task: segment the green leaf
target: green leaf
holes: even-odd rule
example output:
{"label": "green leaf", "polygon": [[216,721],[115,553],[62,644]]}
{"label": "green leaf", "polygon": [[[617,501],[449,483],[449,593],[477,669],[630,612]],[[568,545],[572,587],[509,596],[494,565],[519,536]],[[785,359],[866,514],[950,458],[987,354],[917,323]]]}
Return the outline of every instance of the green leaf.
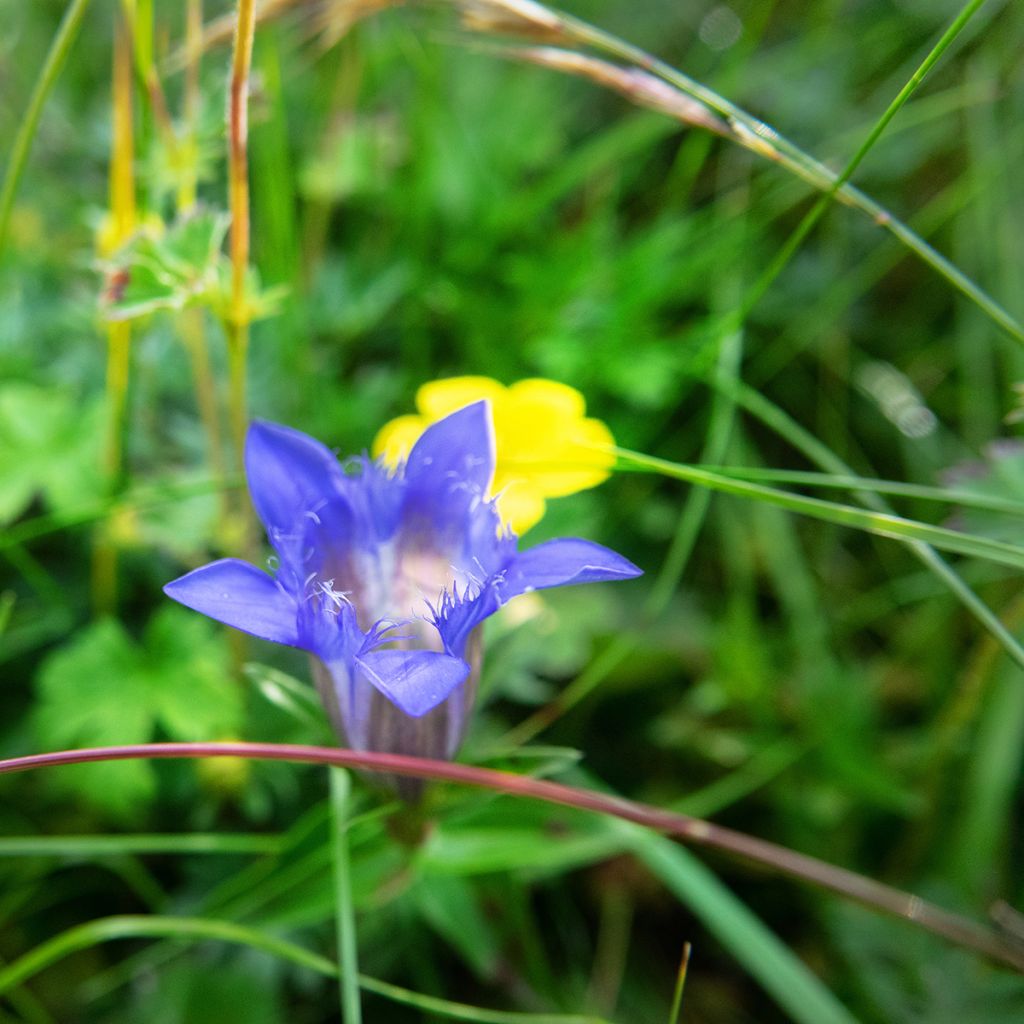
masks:
{"label": "green leaf", "polygon": [[151,233],[139,233],[118,253],[112,265],[104,299],[106,319],[118,321],[131,319],[161,310],[177,310],[202,299],[216,287],[221,246],[230,220],[225,213],[200,208],[172,224],[164,235],[158,237]]}
{"label": "green leaf", "polygon": [[560,872],[600,861],[620,851],[622,840],[604,829],[589,828],[583,832],[568,830],[563,833],[553,830],[547,833],[535,827],[519,827],[514,823],[481,827],[439,824],[421,851],[418,864],[425,873],[467,875],[526,869]]}
{"label": "green leaf", "polygon": [[837,903],[829,915],[836,942],[850,960],[850,976],[875,1007],[878,1019],[897,1021],[926,1021],[930,1024],[960,1024],[965,1021],[983,1021],[987,1024],[1014,1024],[1020,1020],[1024,999],[1024,980],[1012,973],[983,968],[970,953],[942,945],[935,937],[909,926],[901,927],[859,906]]}
{"label": "green leaf", "polygon": [[102,416],[100,404],[85,404],[65,390],[49,389],[23,382],[12,382],[0,387],[0,523],[8,523],[22,513],[36,495],[43,495],[52,507],[59,510],[99,496],[98,471]]}
{"label": "green leaf", "polygon": [[313,687],[278,669],[257,663],[248,663],[242,667],[245,675],[256,686],[257,690],[268,702],[282,710],[305,728],[311,728],[327,737],[333,736],[327,723],[323,707]]}
{"label": "green leaf", "polygon": [[[118,621],[103,620],[87,628],[66,646],[46,659],[37,681],[38,700],[33,724],[42,749],[146,742],[153,732],[153,713],[145,683],[145,674],[142,656]],[[52,776],[53,786],[82,798],[117,819],[130,819],[134,809],[149,802],[155,793],[155,775],[149,763],[144,761],[124,761],[70,767]]]}
{"label": "green leaf", "polygon": [[145,987],[116,1020],[127,1022],[144,1020],[149,1024],[174,1024],[183,1020],[193,1024],[274,1024],[285,1017],[278,990],[279,982],[255,957],[242,955],[219,959],[214,964],[197,955],[193,955],[185,962],[154,973],[152,986]]}
{"label": "green leaf", "polygon": [[161,728],[175,740],[213,740],[236,736],[241,724],[243,689],[230,676],[228,653],[222,634],[205,619],[169,604],[156,614],[145,631],[146,662],[155,716]]}
{"label": "green leaf", "polygon": [[[145,632],[144,643],[138,645],[118,622],[106,619],[89,626],[44,662],[37,681],[38,702],[33,723],[40,745],[45,749],[145,742],[162,735],[180,741],[217,739],[237,735],[242,719],[242,692],[231,678],[224,643],[211,623],[171,605],[156,615]],[[53,775],[55,784],[120,820],[131,820],[155,796],[155,773],[145,760],[80,766]]]}
{"label": "green leaf", "polygon": [[433,930],[451,945],[468,964],[483,978],[493,978],[501,951],[501,939],[483,911],[473,888],[462,878],[435,876],[419,881],[410,892],[421,915]]}
{"label": "green leaf", "polygon": [[[243,300],[247,321],[251,323],[274,316],[279,312],[290,289],[284,285],[263,286],[258,269],[250,267],[245,279]],[[233,271],[230,261],[222,257],[216,265],[216,272],[207,299],[214,314],[223,321],[230,321],[235,314],[233,286]]]}

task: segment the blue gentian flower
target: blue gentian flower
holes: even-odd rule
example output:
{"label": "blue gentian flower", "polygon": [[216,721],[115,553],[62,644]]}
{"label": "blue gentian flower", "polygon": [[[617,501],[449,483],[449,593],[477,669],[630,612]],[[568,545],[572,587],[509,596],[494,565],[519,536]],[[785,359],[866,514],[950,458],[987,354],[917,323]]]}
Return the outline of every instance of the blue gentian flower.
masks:
{"label": "blue gentian flower", "polygon": [[252,500],[276,554],[274,576],[238,559],[217,560],[166,585],[165,592],[180,603],[257,637],[303,649],[313,655],[314,677],[335,727],[352,748],[450,759],[461,742],[473,702],[480,668],[480,624],[512,598],[532,590],[637,576],[641,571],[625,558],[597,544],[578,539],[555,539],[519,553],[516,536],[502,525],[489,492],[495,465],[492,419],[489,404],[481,400],[428,427],[397,470],[361,456],[341,464],[323,444],[291,428],[262,421],[251,425],[244,460]]}

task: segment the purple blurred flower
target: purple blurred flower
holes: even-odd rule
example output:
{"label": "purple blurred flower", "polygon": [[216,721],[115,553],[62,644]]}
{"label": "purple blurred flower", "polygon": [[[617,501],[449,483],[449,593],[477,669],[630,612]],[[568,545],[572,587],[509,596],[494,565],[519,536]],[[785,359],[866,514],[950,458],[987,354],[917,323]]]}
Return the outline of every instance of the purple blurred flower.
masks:
{"label": "purple blurred flower", "polygon": [[353,748],[451,758],[463,737],[475,694],[480,662],[479,625],[509,600],[530,590],[637,576],[641,571],[626,559],[597,544],[577,539],[557,539],[518,553],[516,536],[503,527],[488,495],[494,468],[493,431],[489,403],[477,402],[430,426],[395,473],[363,456],[341,464],[327,448],[300,431],[259,421],[249,429],[245,457],[250,494],[277,556],[275,577],[236,558],[216,561],[167,584],[165,592],[180,603],[258,637],[310,651],[317,684],[334,725]]}

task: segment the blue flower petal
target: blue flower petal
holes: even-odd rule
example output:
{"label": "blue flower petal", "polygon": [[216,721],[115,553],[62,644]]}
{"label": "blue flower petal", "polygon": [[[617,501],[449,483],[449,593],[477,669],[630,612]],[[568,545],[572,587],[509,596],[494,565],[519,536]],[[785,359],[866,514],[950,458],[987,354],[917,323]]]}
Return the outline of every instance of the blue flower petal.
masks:
{"label": "blue flower petal", "polygon": [[466,594],[460,597],[449,594],[444,594],[440,607],[436,609],[433,622],[441,637],[446,652],[460,658],[464,657],[467,643],[474,629],[498,610],[506,598],[494,581],[489,581],[474,597]]}
{"label": "blue flower petal", "polygon": [[367,644],[367,635],[359,628],[354,608],[344,600],[336,602],[325,591],[318,594],[314,591],[300,602],[297,609],[297,631],[298,641],[296,645],[316,655],[326,662],[342,661],[349,665],[356,654]]}
{"label": "blue flower petal", "polygon": [[257,637],[286,645],[298,646],[296,601],[270,576],[248,563],[235,559],[223,559],[197,569],[163,587],[166,594],[183,605]]}
{"label": "blue flower petal", "polygon": [[480,498],[486,494],[492,481],[495,463],[495,443],[490,404],[484,400],[460,409],[428,427],[411,450],[404,471],[405,478],[410,487],[421,494],[425,489],[437,495],[447,495],[454,484],[474,492]]}
{"label": "blue flower petal", "polygon": [[356,658],[356,665],[371,684],[405,713],[415,718],[420,717],[444,701],[456,687],[466,679],[470,670],[469,665],[459,658],[433,651],[373,650]]}
{"label": "blue flower petal", "polygon": [[501,588],[503,602],[519,594],[532,590],[575,584],[631,578],[641,575],[642,571],[626,558],[598,544],[575,538],[563,538],[546,542],[516,555],[508,565]]}
{"label": "blue flower petal", "polygon": [[338,489],[342,473],[335,455],[322,444],[302,432],[276,424],[256,420],[250,427],[246,438],[245,465],[251,499],[274,545],[280,536],[293,537],[308,523],[308,513],[316,515],[332,505],[334,530],[344,525],[337,520],[344,518],[344,504]]}

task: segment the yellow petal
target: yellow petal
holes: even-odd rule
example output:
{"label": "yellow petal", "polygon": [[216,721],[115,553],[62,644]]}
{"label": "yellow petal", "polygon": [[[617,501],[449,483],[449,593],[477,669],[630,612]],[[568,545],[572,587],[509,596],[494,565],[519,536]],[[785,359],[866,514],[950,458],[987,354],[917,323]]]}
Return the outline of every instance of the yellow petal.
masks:
{"label": "yellow petal", "polygon": [[505,387],[497,381],[485,376],[463,376],[427,382],[419,388],[416,395],[416,408],[430,421],[438,420],[457,410],[482,399],[498,400],[506,391]]}
{"label": "yellow petal", "polygon": [[516,534],[521,536],[541,519],[545,513],[546,503],[542,495],[527,484],[519,482],[511,484],[502,491],[497,501],[498,513],[503,522],[507,523]]}
{"label": "yellow petal", "polygon": [[558,458],[560,465],[552,471],[538,471],[533,478],[534,485],[547,497],[559,497],[597,486],[608,478],[615,461],[615,455],[606,449],[614,446],[614,439],[609,429],[602,421],[595,419],[584,419],[573,423],[565,434],[552,447],[552,453]]}
{"label": "yellow petal", "polygon": [[542,410],[558,418],[574,419],[583,417],[585,410],[585,399],[579,391],[570,386],[556,381],[540,378],[529,378],[517,382],[508,389],[509,404],[513,407],[523,407],[524,412],[529,409],[535,412]]}
{"label": "yellow petal", "polygon": [[615,460],[607,448],[614,445],[614,439],[604,422],[595,419],[559,420],[547,416],[530,419],[520,419],[505,416],[496,428],[498,461],[496,469],[495,488],[515,482],[525,482],[546,498],[563,496],[596,486],[607,478]]}
{"label": "yellow petal", "polygon": [[406,458],[428,423],[424,417],[409,414],[397,417],[383,426],[374,439],[371,451],[374,457],[383,456],[387,465],[393,467]]}

